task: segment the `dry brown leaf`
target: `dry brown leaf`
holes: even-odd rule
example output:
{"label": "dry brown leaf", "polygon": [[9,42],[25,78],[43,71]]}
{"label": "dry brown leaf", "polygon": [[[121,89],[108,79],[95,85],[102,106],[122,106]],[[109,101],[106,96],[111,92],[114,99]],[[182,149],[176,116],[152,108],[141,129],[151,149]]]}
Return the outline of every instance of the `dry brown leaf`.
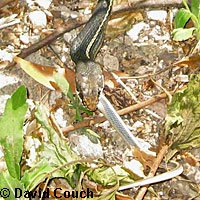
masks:
{"label": "dry brown leaf", "polygon": [[140,149],[135,148],[134,153],[133,152],[135,159],[136,159],[143,165],[145,169],[148,167],[152,168],[153,164],[154,164],[154,160],[157,158],[153,156],[145,153],[145,152],[138,150]]}
{"label": "dry brown leaf", "polygon": [[152,80],[147,80],[149,81],[144,81],[143,85],[142,86],[145,91],[148,90],[152,89],[154,86],[154,82],[153,84]]}
{"label": "dry brown leaf", "polygon": [[192,69],[196,69],[200,67],[200,53],[190,56],[188,56],[179,61],[173,64],[180,67],[190,67]]}
{"label": "dry brown leaf", "polygon": [[181,156],[183,160],[184,160],[192,166],[195,167],[197,165],[198,161],[191,153],[184,151],[182,152],[182,156]]}
{"label": "dry brown leaf", "polygon": [[[116,80],[111,73],[111,72],[104,71],[103,73],[104,73],[105,80],[105,84],[109,86],[111,83],[109,82],[112,82],[114,86],[115,87],[119,85],[120,85]],[[129,77],[130,75],[126,73],[119,71],[113,70],[115,71],[111,71],[114,73],[119,77]]]}
{"label": "dry brown leaf", "polygon": [[116,36],[125,32],[131,29],[133,24],[136,22],[134,21],[141,21],[143,18],[142,14],[140,12],[132,11],[128,11],[120,13],[111,16],[111,20],[108,23],[108,25],[106,31],[106,37],[116,37]]}
{"label": "dry brown leaf", "polygon": [[[33,63],[25,60],[19,57],[14,57],[14,61],[29,75],[38,82],[47,87],[53,90],[55,90],[53,89],[59,90],[58,87],[55,82],[53,77],[53,73],[57,71],[57,68],[53,67],[45,66]],[[64,71],[64,75],[71,87],[73,93],[75,93],[75,74],[73,71],[66,68]]]}
{"label": "dry brown leaf", "polygon": [[3,61],[1,62],[0,63],[0,69],[2,69],[8,66],[10,63],[9,61]]}
{"label": "dry brown leaf", "polygon": [[131,68],[129,67],[133,66],[133,64],[139,64],[140,66],[142,59],[140,58],[135,58],[137,59],[132,59],[126,60],[128,59],[123,59],[121,63],[125,68]]}
{"label": "dry brown leaf", "polygon": [[115,197],[116,197],[116,200],[133,200],[135,199],[127,195],[122,195],[124,194],[117,193]]}

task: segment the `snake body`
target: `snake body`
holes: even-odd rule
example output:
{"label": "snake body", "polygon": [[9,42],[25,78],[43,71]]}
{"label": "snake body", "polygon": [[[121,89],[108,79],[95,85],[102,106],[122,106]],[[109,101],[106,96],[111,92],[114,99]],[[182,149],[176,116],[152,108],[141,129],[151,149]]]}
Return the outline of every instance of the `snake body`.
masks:
{"label": "snake body", "polygon": [[80,91],[80,95],[83,100],[83,102],[87,107],[89,109],[93,111],[96,110],[99,99],[100,93],[102,92],[104,85],[104,79],[101,65],[94,60],[103,42],[104,38],[104,31],[106,27],[112,8],[113,0],[99,0],[95,9],[91,17],[87,23],[81,31],[77,36],[72,43],[70,54],[72,59],[76,64],[76,83],[78,91]]}
{"label": "snake body", "polygon": [[[107,99],[102,92],[104,85],[104,79],[102,69],[99,63],[95,62],[95,58],[103,42],[104,38],[104,31],[106,27],[112,8],[113,0],[98,0],[97,5],[91,17],[88,22],[74,40],[71,47],[70,54],[72,59],[76,64],[76,86],[79,91],[84,103],[87,107],[89,109],[93,111],[99,108],[117,131],[124,139],[130,146],[137,146],[140,150],[144,150],[142,145],[138,141],[130,131],[125,124],[113,107]],[[132,187],[145,185],[162,181],[172,178],[182,173],[183,169],[182,166],[175,162],[176,167],[170,171],[157,176],[138,181],[134,183],[119,187],[118,190],[122,190],[127,189]]]}

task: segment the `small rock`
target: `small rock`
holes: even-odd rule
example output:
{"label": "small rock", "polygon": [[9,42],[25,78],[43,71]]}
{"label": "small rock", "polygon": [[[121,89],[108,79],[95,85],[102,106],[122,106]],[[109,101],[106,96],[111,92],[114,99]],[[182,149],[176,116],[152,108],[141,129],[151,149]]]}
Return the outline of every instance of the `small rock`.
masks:
{"label": "small rock", "polygon": [[104,63],[105,68],[109,70],[109,71],[118,70],[119,70],[119,63],[118,58],[108,54],[107,53],[104,57],[103,61]]}
{"label": "small rock", "polygon": [[29,14],[29,18],[32,24],[36,26],[45,26],[47,25],[47,21],[46,14],[42,11],[34,11]]}
{"label": "small rock", "polygon": [[43,9],[48,9],[52,2],[52,0],[36,0],[36,1],[39,6],[45,8]]}
{"label": "small rock", "polygon": [[188,163],[185,163],[183,164],[184,170],[183,174],[190,180],[195,183],[199,184],[200,182],[200,167],[198,163],[197,166],[194,167],[192,166]]}
{"label": "small rock", "polygon": [[178,75],[175,77],[176,81],[184,82],[185,83],[189,82],[189,78],[188,75]]}
{"label": "small rock", "polygon": [[69,138],[71,149],[79,155],[80,155],[84,158],[93,158],[91,159],[98,158],[102,158],[103,156],[103,151],[99,139],[97,143],[92,142],[88,137],[89,136],[84,135],[80,135],[81,131],[79,129],[78,131],[74,132],[76,131],[70,133]]}
{"label": "small rock", "polygon": [[84,9],[84,14],[86,15],[91,14],[91,9],[90,11],[89,7],[86,7],[85,11]]}
{"label": "small rock", "polygon": [[29,36],[27,35],[20,35],[20,41],[25,44],[29,44]]}
{"label": "small rock", "polygon": [[34,5],[34,0],[26,0],[26,2],[28,5],[28,7],[30,7]]}
{"label": "small rock", "polygon": [[70,16],[71,12],[71,10],[65,6],[61,6],[60,11],[61,9],[61,16],[65,19],[66,19]]}
{"label": "small rock", "polygon": [[0,82],[0,88],[2,88],[8,85],[18,83],[19,81],[19,79],[17,77],[8,75],[0,74],[0,80],[4,80]]}
{"label": "small rock", "polygon": [[77,36],[77,32],[75,29],[70,32],[65,33],[63,37],[64,37],[64,39],[67,43],[71,43],[76,37]]}
{"label": "small rock", "polygon": [[153,20],[158,20],[163,22],[164,24],[166,21],[167,15],[167,11],[163,10],[154,10],[147,12],[148,19],[149,18]]}
{"label": "small rock", "polygon": [[[0,61],[7,61],[12,62],[13,58],[15,55],[6,51],[7,50],[0,50]],[[8,49],[12,51],[12,49],[13,51],[12,46],[8,46]]]}
{"label": "small rock", "polygon": [[138,161],[134,159],[133,160],[124,162],[124,164],[125,168],[130,170],[131,171],[135,174],[136,174],[140,177],[145,177],[144,173],[143,172],[144,168],[142,164]]}
{"label": "small rock", "polygon": [[36,35],[37,33],[38,35],[39,31],[38,29],[34,29],[33,31]]}
{"label": "small rock", "polygon": [[142,122],[138,121],[136,121],[132,127],[134,131],[135,129],[135,132],[138,128],[142,128],[144,126]]}
{"label": "small rock", "polygon": [[72,19],[76,19],[80,14],[77,12],[71,12],[71,17]]}
{"label": "small rock", "polygon": [[59,126],[63,128],[67,126],[66,125],[67,121],[65,120],[64,119],[64,113],[62,108],[58,108],[60,109],[57,109],[54,116]]}
{"label": "small rock", "polygon": [[166,34],[161,35],[162,33],[161,32],[161,28],[159,26],[155,26],[149,34],[149,36],[151,36],[157,41],[161,40],[166,41],[170,40],[170,34],[168,33],[164,33]]}
{"label": "small rock", "polygon": [[149,25],[143,22],[139,23],[133,26],[133,28],[128,31],[127,34],[133,41],[137,40],[139,36],[139,34],[141,31],[142,30],[146,28],[149,28]]}

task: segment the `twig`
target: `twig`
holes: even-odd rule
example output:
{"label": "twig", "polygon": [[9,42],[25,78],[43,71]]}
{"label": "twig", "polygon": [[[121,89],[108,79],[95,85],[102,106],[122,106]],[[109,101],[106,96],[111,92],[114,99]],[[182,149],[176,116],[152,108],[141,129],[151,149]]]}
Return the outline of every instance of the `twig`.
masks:
{"label": "twig", "polygon": [[166,93],[168,97],[168,101],[170,101],[168,103],[170,104],[172,99],[172,95],[167,91],[168,90],[163,87],[161,86],[163,85],[161,85],[155,81],[154,80],[152,77],[151,80],[154,84],[160,88]]}
{"label": "twig", "polygon": [[[118,112],[119,115],[124,115],[126,114],[145,107],[158,101],[167,97],[168,96],[164,93],[160,95],[158,95],[150,99],[134,105],[130,106],[119,111]],[[90,126],[94,124],[103,122],[107,119],[104,117],[95,117],[95,118],[87,120],[85,120],[74,125],[71,125],[62,129],[64,135],[68,132],[78,129],[82,127]],[[173,92],[170,93],[173,94]]]}
{"label": "twig", "polygon": [[16,24],[20,23],[20,19],[16,19],[11,22],[4,24],[0,25],[0,30],[10,26],[12,26]]}
{"label": "twig", "polygon": [[22,50],[18,57],[24,58],[33,53],[37,51],[48,44],[52,43],[55,40],[59,37],[60,37],[65,33],[70,31],[86,23],[88,21],[83,21],[82,23],[78,23],[76,20],[70,19],[69,21],[68,19],[67,26],[65,27],[61,27],[56,30],[51,34],[49,35],[45,38],[41,40],[27,48]]}
{"label": "twig", "polygon": [[154,73],[144,74],[145,75],[131,76],[123,76],[125,77],[121,76],[120,79],[129,79],[127,80],[132,79],[137,79],[148,78],[153,77],[162,73],[172,68],[173,68],[173,67],[175,63],[173,63],[164,69],[158,71]]}
{"label": "twig", "polygon": [[[153,165],[149,173],[148,177],[153,177],[155,174],[160,164],[168,149],[168,147],[169,146],[166,145],[162,146],[158,154],[156,159],[155,160]],[[135,199],[136,200],[142,200],[148,188],[148,184],[147,186],[145,186],[141,188],[140,189]]]}
{"label": "twig", "polygon": [[117,82],[126,90],[135,102],[139,103],[139,102],[135,96],[125,84],[121,81],[120,77],[119,77],[113,72],[111,72],[111,73]]}
{"label": "twig", "polygon": [[[81,23],[79,23],[75,20],[70,19],[69,21],[68,19],[67,25],[66,27],[62,27],[57,30],[56,30],[51,34],[45,38],[36,43],[31,46],[27,48],[22,50],[22,51],[18,56],[22,58],[24,58],[31,54],[32,53],[37,51],[46,45],[51,43],[53,41],[60,37],[65,33],[70,31],[83,25],[88,22],[86,20]],[[144,2],[137,2],[131,5],[131,8],[129,4],[124,4],[119,6],[115,6],[113,9],[112,15],[114,15],[121,12],[135,10],[139,8],[152,7],[152,5],[156,6],[166,6],[165,3],[167,1],[159,0],[159,3],[152,1],[148,0]],[[167,2],[167,6],[182,6],[182,0],[173,0],[169,1],[169,0]],[[150,3],[151,1],[151,5]]]}
{"label": "twig", "polygon": [[0,8],[1,8],[9,4],[10,3],[16,1],[14,0],[1,0],[0,3]]}
{"label": "twig", "polygon": [[182,0],[155,0],[138,0],[140,1],[136,1],[130,2],[126,4],[118,5],[113,8],[113,13],[111,14],[117,14],[121,12],[130,11],[139,9],[150,8],[170,7],[182,7],[184,6],[182,2]]}

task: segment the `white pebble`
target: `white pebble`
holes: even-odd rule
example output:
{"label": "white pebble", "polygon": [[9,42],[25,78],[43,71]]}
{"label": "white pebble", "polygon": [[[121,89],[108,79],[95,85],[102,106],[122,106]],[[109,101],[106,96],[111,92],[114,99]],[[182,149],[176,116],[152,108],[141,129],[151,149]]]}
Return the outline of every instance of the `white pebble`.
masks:
{"label": "white pebble", "polygon": [[91,9],[90,11],[89,7],[86,7],[85,11],[84,9],[84,14],[86,15],[91,14]]}
{"label": "white pebble", "polygon": [[189,79],[188,75],[178,75],[175,77],[176,81],[185,82],[189,82]]}
{"label": "white pebble", "polygon": [[36,1],[39,6],[45,8],[43,9],[48,9],[52,2],[52,0],[36,0]]}
{"label": "white pebble", "polygon": [[0,80],[4,80],[0,82],[0,88],[2,88],[6,86],[7,85],[14,84],[18,82],[19,80],[17,77],[13,76],[9,76],[2,74],[0,74]]}
{"label": "white pebble", "polygon": [[143,127],[143,123],[139,121],[136,121],[132,127],[134,130],[137,130],[137,128]]}
{"label": "white pebble", "polygon": [[27,35],[20,35],[20,41],[25,44],[29,44],[29,36]]}
{"label": "white pebble", "polygon": [[32,24],[36,26],[45,26],[47,25],[47,21],[46,14],[44,12],[40,11],[34,11],[29,14],[29,18]]}
{"label": "white pebble", "polygon": [[134,41],[138,39],[138,36],[141,31],[142,30],[146,28],[149,28],[149,25],[145,23],[141,22],[142,23],[139,23],[133,26],[132,29],[127,32],[127,35]]}
{"label": "white pebble", "polygon": [[167,11],[163,10],[154,10],[147,12],[148,19],[149,18],[153,20],[157,20],[161,21],[165,23],[166,21],[167,15]]}
{"label": "white pebble", "polygon": [[[12,62],[13,58],[15,55],[6,51],[7,50],[0,50],[0,60],[3,61],[8,61]],[[14,46],[8,46],[7,48],[12,51],[14,49],[12,47]]]}

